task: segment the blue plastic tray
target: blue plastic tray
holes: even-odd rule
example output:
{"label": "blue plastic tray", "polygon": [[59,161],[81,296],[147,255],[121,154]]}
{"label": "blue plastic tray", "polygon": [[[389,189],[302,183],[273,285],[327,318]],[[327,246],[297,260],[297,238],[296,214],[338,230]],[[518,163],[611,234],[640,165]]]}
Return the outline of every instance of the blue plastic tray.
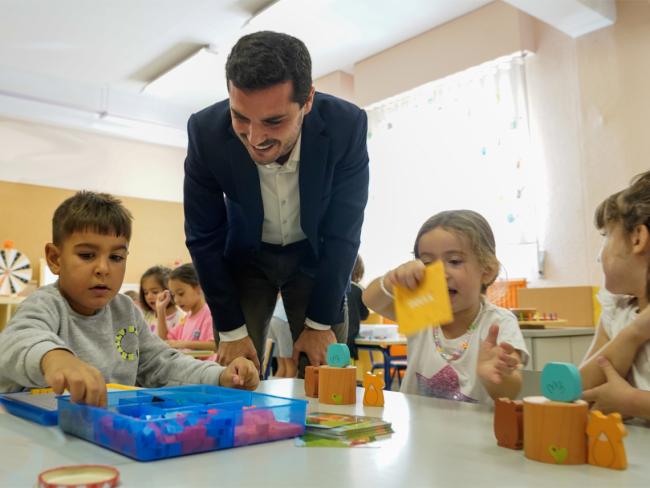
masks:
{"label": "blue plastic tray", "polygon": [[214,386],[198,385],[127,391],[108,392],[108,407],[102,408],[73,403],[67,397],[58,398],[59,424],[64,431],[141,461],[146,461],[294,437],[304,433],[307,407],[307,401]]}

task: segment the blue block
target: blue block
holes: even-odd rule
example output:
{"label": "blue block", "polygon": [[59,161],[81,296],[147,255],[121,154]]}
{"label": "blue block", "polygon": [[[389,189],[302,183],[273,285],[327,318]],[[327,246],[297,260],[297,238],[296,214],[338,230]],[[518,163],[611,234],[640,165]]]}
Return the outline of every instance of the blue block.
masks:
{"label": "blue block", "polygon": [[541,391],[544,396],[551,400],[562,402],[572,402],[580,398],[582,394],[582,383],[580,374],[578,369],[575,365],[568,363],[552,362],[546,364],[543,369],[541,377]]}
{"label": "blue block", "polygon": [[339,343],[329,344],[327,351],[327,364],[332,367],[338,367],[343,368],[349,365],[351,360],[349,348],[346,344]]}

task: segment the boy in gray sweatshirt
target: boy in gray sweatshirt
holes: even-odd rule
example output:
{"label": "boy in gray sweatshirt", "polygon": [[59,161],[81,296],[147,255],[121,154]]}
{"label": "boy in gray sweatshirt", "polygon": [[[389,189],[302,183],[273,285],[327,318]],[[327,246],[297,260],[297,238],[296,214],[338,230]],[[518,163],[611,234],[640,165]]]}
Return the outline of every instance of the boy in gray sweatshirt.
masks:
{"label": "boy in gray sweatshirt", "polygon": [[42,287],[25,300],[0,336],[0,392],[49,386],[59,395],[67,388],[73,401],[102,406],[106,404],[106,382],[153,387],[184,384],[209,384],[250,389],[255,389],[259,382],[258,372],[253,363],[245,358],[238,358],[226,368],[216,363],[196,360],[171,348],[151,332],[142,315],[129,297],[118,294],[124,277],[131,233],[132,214],[116,199],[109,195],[90,192],[79,192],[58,206],[53,218],[53,242],[46,245],[46,257],[49,269],[60,278],[55,284]]}

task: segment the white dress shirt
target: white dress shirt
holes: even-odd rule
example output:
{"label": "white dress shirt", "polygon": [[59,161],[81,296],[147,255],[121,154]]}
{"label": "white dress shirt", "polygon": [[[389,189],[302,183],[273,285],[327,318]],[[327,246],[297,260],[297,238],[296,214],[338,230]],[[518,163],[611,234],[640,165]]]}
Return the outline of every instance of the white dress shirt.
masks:
{"label": "white dress shirt", "polygon": [[[299,136],[287,161],[283,165],[276,162],[264,165],[256,164],[258,172],[264,212],[264,217],[262,229],[262,241],[269,244],[286,245],[306,239],[306,236],[302,230],[300,222],[299,166],[300,160],[301,134]],[[230,331],[219,333],[220,340],[228,342],[242,339],[248,335],[246,324],[238,328]],[[328,330],[331,326],[318,323],[306,318],[306,324],[311,328],[319,330]]]}

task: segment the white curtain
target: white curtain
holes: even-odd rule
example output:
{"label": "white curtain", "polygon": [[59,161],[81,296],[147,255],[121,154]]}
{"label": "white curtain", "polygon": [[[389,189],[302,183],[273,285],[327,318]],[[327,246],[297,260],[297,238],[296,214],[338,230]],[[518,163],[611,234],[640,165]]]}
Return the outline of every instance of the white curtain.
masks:
{"label": "white curtain", "polygon": [[523,57],[519,54],[488,63],[422,86],[366,108],[369,120],[368,145],[371,169],[370,197],[367,208],[360,252],[366,264],[366,282],[411,257],[415,235],[422,223],[429,217],[442,210],[467,208],[478,211],[489,221],[497,239],[497,254],[504,268],[501,277],[533,279],[537,272],[537,242],[533,193],[535,182],[534,172],[528,159],[529,138]]}

